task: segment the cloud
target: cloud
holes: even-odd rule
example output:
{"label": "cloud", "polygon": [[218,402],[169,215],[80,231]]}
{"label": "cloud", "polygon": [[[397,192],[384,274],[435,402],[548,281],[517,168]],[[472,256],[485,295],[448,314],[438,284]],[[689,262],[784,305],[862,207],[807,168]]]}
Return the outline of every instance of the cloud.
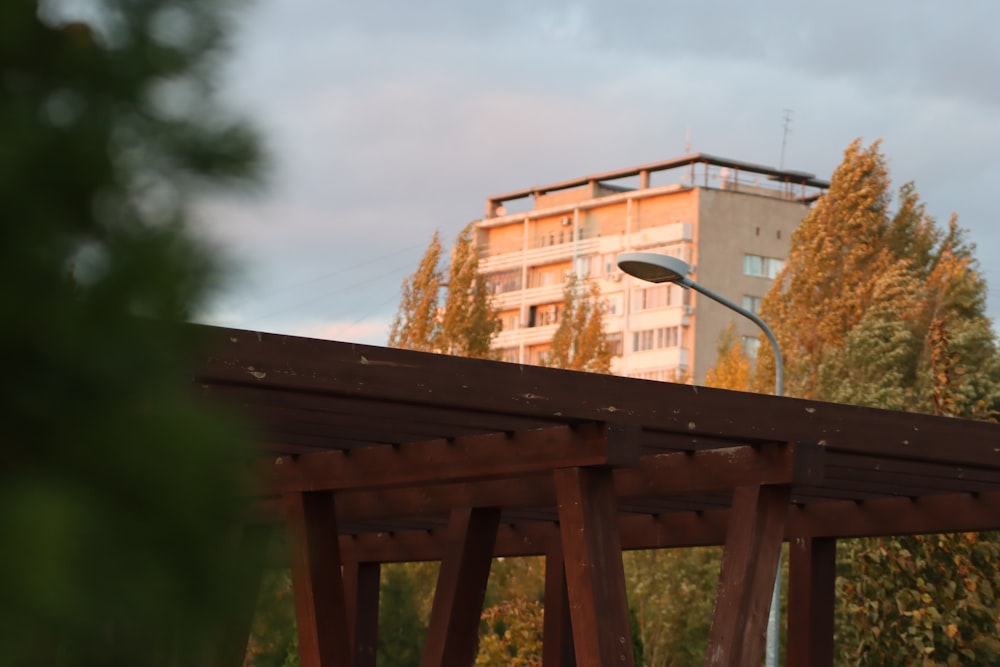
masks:
{"label": "cloud", "polygon": [[[853,0],[825,6],[777,1],[692,3],[565,1],[474,3],[463,1],[330,3],[319,0],[260,0],[246,17],[224,93],[262,125],[276,159],[269,191],[257,199],[218,201],[207,207],[209,232],[244,268],[231,289],[229,309],[250,326],[296,328],[310,321],[365,322],[381,316],[382,336],[398,299],[400,282],[414,267],[435,228],[449,241],[466,222],[481,215],[488,195],[683,154],[688,130],[695,150],[776,166],[781,158],[783,108],[794,109],[784,166],[829,177],[850,140],[882,138],[896,183],[915,180],[931,212],[943,219],[956,209],[985,256],[1000,245],[1000,232],[993,232],[993,184],[1000,175],[1000,133],[994,120],[1000,111],[1000,88],[991,84],[1000,69],[1000,43],[988,34],[1000,19],[1000,5],[972,2],[958,11],[941,3]],[[1000,281],[1000,266],[986,265],[991,276]]]}
{"label": "cloud", "polygon": [[293,333],[297,335],[328,340],[335,340],[373,345],[385,345],[387,338],[387,329],[384,322],[360,322],[328,321],[326,322],[315,322],[298,325]]}

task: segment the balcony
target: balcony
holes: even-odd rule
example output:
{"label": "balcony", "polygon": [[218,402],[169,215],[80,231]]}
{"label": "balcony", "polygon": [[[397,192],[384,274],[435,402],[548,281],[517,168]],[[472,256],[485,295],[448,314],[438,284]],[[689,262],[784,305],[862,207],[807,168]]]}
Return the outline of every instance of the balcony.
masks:
{"label": "balcony", "polygon": [[501,331],[494,340],[493,347],[498,348],[514,347],[521,344],[528,345],[535,345],[550,342],[559,324],[550,324],[550,325],[531,327],[524,327],[516,329]]}
{"label": "balcony", "polygon": [[523,265],[536,266],[570,260],[575,256],[592,254],[598,251],[599,243],[599,238],[590,238],[577,241],[572,241],[537,247],[524,251],[520,245],[511,248],[497,254],[490,254],[490,247],[483,249],[480,261],[480,272],[489,273],[515,268]]}

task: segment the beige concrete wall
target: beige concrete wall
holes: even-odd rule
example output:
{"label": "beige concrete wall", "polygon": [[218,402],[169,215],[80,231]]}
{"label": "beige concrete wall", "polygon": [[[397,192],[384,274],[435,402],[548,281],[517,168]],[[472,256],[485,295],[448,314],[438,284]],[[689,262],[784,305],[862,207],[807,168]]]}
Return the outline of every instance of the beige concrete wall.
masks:
{"label": "beige concrete wall", "polygon": [[692,222],[698,217],[698,201],[696,191],[693,189],[681,191],[647,199],[638,200],[634,203],[631,230],[633,234],[649,228],[680,222]]}
{"label": "beige concrete wall", "polygon": [[593,198],[593,187],[589,185],[579,187],[565,190],[562,190],[536,196],[534,203],[534,209],[539,210],[578,203]]}
{"label": "beige concrete wall", "polygon": [[517,221],[507,225],[496,227],[491,227],[486,229],[486,255],[489,256],[519,251],[523,249],[523,235],[524,237],[523,221]]}
{"label": "beige concrete wall", "polygon": [[[797,202],[745,193],[698,188],[698,223],[695,230],[695,255],[691,260],[696,269],[695,280],[741,306],[745,295],[763,297],[771,287],[772,280],[760,277],[745,276],[743,272],[744,255],[748,253],[786,260],[791,235],[808,211],[807,206]],[[706,371],[714,364],[719,335],[731,322],[736,322],[738,335],[756,336],[761,332],[752,322],[699,294],[691,294],[696,310],[692,354],[694,361],[694,376],[696,383],[703,383]]]}

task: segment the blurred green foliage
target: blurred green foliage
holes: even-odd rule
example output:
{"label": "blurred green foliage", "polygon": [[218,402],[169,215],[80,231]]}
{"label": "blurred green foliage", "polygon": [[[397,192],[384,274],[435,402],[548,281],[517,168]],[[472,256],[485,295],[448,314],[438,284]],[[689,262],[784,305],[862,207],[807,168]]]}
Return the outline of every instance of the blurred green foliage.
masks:
{"label": "blurred green foliage", "polygon": [[242,517],[244,488],[239,430],[194,400],[190,375],[197,343],[193,329],[178,324],[197,308],[221,277],[214,260],[189,232],[191,200],[213,188],[253,182],[261,161],[252,131],[217,108],[211,92],[228,16],[221,2],[166,0],[37,4],[18,0],[0,4],[0,194],[4,218],[0,230],[0,347],[3,357],[0,510],[0,665],[190,665],[210,658],[209,643],[228,619],[243,566],[230,553]]}

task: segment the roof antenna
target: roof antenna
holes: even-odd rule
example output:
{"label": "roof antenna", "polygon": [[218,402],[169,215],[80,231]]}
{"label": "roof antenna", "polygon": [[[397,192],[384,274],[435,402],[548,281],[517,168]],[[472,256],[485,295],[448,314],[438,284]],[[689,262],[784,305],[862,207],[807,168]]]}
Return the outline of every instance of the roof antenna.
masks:
{"label": "roof antenna", "polygon": [[[691,145],[691,127],[688,123],[685,133],[685,155],[690,155],[692,150]],[[694,162],[691,162],[689,169],[689,173],[687,177],[688,182],[693,186],[694,185],[695,175],[694,171],[695,169]]]}
{"label": "roof antenna", "polygon": [[793,110],[787,108],[784,109],[783,128],[783,135],[780,160],[779,169],[784,169],[784,161],[787,142],[787,138],[790,132],[790,127],[792,120]]}

